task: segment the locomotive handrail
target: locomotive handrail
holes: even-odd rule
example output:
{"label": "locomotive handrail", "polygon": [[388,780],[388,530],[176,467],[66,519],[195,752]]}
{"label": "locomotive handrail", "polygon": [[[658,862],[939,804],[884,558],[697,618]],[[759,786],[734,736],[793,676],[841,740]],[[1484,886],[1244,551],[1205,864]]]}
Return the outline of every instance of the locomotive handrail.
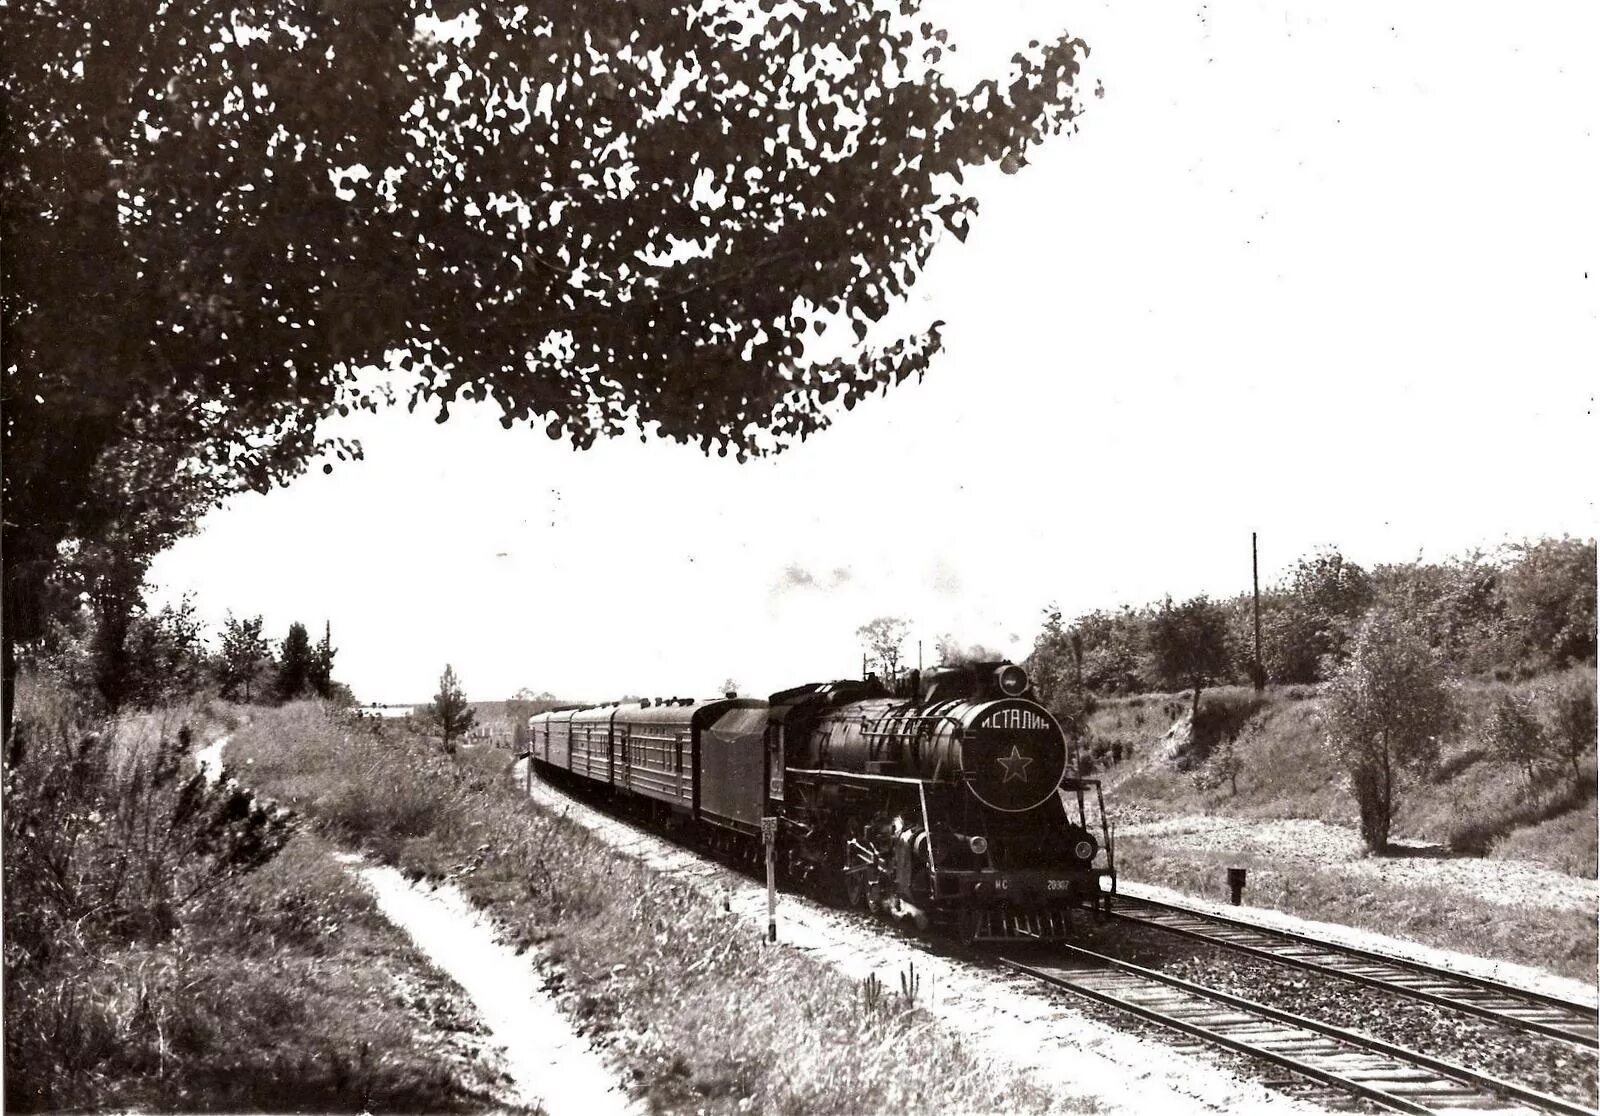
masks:
{"label": "locomotive handrail", "polygon": [[867,773],[853,772],[835,769],[805,769],[786,767],[784,773],[792,775],[828,776],[874,782],[883,782],[921,785],[923,780],[905,776],[895,776]]}

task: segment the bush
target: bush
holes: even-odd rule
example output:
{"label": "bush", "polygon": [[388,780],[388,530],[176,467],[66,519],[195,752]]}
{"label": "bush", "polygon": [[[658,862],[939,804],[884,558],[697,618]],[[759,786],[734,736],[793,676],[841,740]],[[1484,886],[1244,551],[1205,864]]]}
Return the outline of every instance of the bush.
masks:
{"label": "bush", "polygon": [[4,780],[4,858],[7,1108],[77,1105],[99,1098],[109,1077],[165,1073],[192,1042],[180,993],[197,987],[184,963],[190,949],[178,931],[216,896],[273,859],[292,835],[292,817],[237,787],[211,783],[194,771],[192,726],[149,717],[96,726],[86,722],[72,696],[46,679],[24,676],[18,684],[18,714]]}
{"label": "bush", "polygon": [[[292,815],[232,784],[209,781],[194,770],[192,726],[183,723],[170,733],[136,732],[133,722],[92,731],[73,716],[71,700],[58,693],[40,698],[24,693],[5,777],[5,865],[7,961],[48,957],[66,938],[85,944],[106,935],[125,940],[160,940],[171,932],[184,908],[214,889],[265,864],[282,849],[292,831]],[[43,719],[29,711],[30,706],[48,713]]]}
{"label": "bush", "polygon": [[1596,674],[1593,668],[1575,670],[1551,685],[1544,695],[1549,725],[1547,736],[1551,755],[1555,759],[1569,764],[1575,781],[1580,778],[1580,766],[1584,759],[1594,754],[1596,746],[1597,721],[1596,708]]}
{"label": "bush", "polygon": [[1522,772],[1530,788],[1536,784],[1538,771],[1546,765],[1548,750],[1547,740],[1531,697],[1503,689],[1497,696],[1480,730],[1479,736],[1485,750],[1497,759],[1514,766]]}
{"label": "bush", "polygon": [[1222,742],[1236,739],[1245,728],[1260,712],[1264,703],[1263,698],[1251,689],[1242,687],[1215,691],[1203,698],[1193,724],[1191,736],[1192,746],[1202,761]]}

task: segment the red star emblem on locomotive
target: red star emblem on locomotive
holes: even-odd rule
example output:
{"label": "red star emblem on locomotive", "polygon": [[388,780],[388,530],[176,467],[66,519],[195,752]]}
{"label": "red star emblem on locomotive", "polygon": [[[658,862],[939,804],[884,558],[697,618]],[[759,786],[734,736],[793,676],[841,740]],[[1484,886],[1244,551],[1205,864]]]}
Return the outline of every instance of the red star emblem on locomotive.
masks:
{"label": "red star emblem on locomotive", "polygon": [[1013,780],[1027,782],[1027,769],[1033,761],[1033,757],[1023,755],[1016,744],[1013,744],[1010,754],[998,757],[997,762],[1002,766],[1004,773],[1002,783],[1007,783]]}

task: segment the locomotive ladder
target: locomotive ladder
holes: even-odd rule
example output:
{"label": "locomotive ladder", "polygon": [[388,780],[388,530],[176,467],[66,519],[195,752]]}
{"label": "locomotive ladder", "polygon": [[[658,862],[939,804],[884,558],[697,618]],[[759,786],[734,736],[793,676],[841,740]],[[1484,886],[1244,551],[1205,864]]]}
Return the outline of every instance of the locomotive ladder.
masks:
{"label": "locomotive ladder", "polygon": [[1000,955],[1002,965],[1019,973],[1236,1052],[1273,1063],[1295,1073],[1397,1111],[1422,1114],[1462,1108],[1561,1113],[1571,1116],[1596,1116],[1596,1110],[1374,1038],[1263,1005],[1077,947],[1057,946],[1056,960],[1041,965]]}
{"label": "locomotive ladder", "polygon": [[1600,1025],[1600,1012],[1591,1006],[1428,965],[1255,924],[1178,905],[1120,894],[1114,916],[1261,958],[1381,988],[1437,1006],[1481,1016],[1510,1027],[1570,1042],[1594,1054]]}

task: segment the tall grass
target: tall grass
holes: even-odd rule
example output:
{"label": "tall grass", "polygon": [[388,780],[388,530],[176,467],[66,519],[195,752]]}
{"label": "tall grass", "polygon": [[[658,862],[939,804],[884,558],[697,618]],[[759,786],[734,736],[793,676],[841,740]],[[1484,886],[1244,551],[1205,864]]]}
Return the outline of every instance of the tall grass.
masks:
{"label": "tall grass", "polygon": [[210,782],[195,771],[192,748],[235,718],[228,709],[187,708],[100,724],[84,720],[72,695],[45,678],[24,677],[17,701],[19,731],[7,758],[4,789],[5,983],[5,1110],[69,1108],[431,1110],[481,1107],[484,1099],[450,1077],[388,997],[393,976],[421,969],[405,957],[374,907],[310,837],[296,837],[291,815],[236,785]]}

